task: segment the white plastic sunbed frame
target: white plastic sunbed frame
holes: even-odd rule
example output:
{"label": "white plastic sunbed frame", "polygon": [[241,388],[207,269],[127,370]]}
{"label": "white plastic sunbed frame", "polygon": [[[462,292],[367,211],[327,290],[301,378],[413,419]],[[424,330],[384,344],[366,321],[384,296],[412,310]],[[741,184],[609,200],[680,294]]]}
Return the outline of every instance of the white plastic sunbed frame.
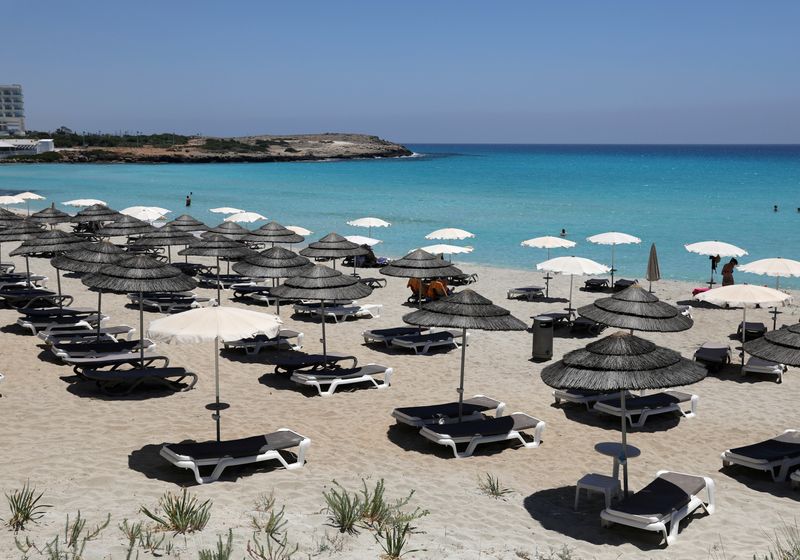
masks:
{"label": "white plastic sunbed frame", "polygon": [[[340,378],[333,375],[319,375],[323,373],[335,372],[338,370],[330,370],[308,371],[303,372],[297,371],[292,374],[290,379],[299,385],[315,387],[321,397],[332,396],[338,387],[358,383],[370,382],[378,389],[385,389],[390,387],[393,368],[371,363],[353,370],[341,370],[344,375]],[[379,382],[373,377],[377,375],[383,375],[383,381]],[[328,387],[324,391],[323,387]]]}
{"label": "white plastic sunbed frame", "polygon": [[[769,461],[765,460],[754,459],[746,456],[733,453],[728,449],[721,454],[723,466],[727,467],[733,464],[757,470],[765,471],[769,472],[775,482],[784,482],[792,469],[800,464],[800,457]],[[800,443],[800,430],[788,429],[776,437],[786,436]],[[796,480],[800,481],[798,473],[794,472],[792,481]]]}
{"label": "white plastic sunbed frame", "polygon": [[[304,337],[304,333],[286,329],[281,329],[276,337],[272,338],[260,337],[256,337],[224,342],[224,349],[235,348],[240,348],[244,349],[247,355],[255,355],[265,348],[285,346],[293,350],[301,350]],[[296,343],[293,344],[290,340],[296,338]]]}
{"label": "white plastic sunbed frame", "polygon": [[[688,474],[687,476],[693,476],[703,479],[705,483],[706,501],[702,500],[698,495],[691,495],[689,503],[668,515],[660,516],[654,516],[634,515],[615,510],[611,507],[604,509],[601,513],[601,523],[603,527],[609,527],[614,524],[624,525],[644,530],[662,533],[667,545],[673,544],[678,535],[680,521],[688,516],[697,509],[701,507],[710,515],[715,512],[715,485],[712,479],[708,477]],[[672,472],[665,470],[657,471],[657,477]],[[678,475],[687,473],[674,473]]]}
{"label": "white plastic sunbed frame", "polygon": [[440,340],[420,341],[411,340],[406,337],[399,337],[392,339],[390,345],[413,350],[415,354],[426,354],[432,349],[438,347],[447,346],[456,349],[460,347],[459,341],[463,344],[468,343],[471,333],[466,333],[466,339],[463,339],[463,334],[461,330],[449,330],[445,331],[440,331],[425,333],[422,334],[438,334],[442,332],[449,332],[451,337]]}
{"label": "white plastic sunbed frame", "polygon": [[[391,414],[396,420],[398,424],[403,424],[415,427],[422,427],[429,424],[445,424],[458,422],[458,417],[439,417],[435,419],[428,419],[409,415],[404,413],[396,407]],[[495,406],[494,410],[488,409],[485,411],[476,411],[466,414],[462,417],[462,421],[482,420],[487,412],[493,412],[494,417],[498,418],[504,415],[506,403],[481,394],[477,394],[470,398],[463,400],[464,404],[471,404],[473,400],[478,400],[491,401],[491,404]]]}
{"label": "white plastic sunbed frame", "polygon": [[[525,430],[519,430],[511,429],[505,433],[490,435],[479,435],[454,437],[434,431],[435,426],[423,426],[419,433],[424,437],[438,444],[449,447],[454,453],[455,458],[467,458],[473,454],[478,445],[489,443],[513,440],[518,440],[525,448],[536,448],[540,446],[542,434],[546,426],[545,422],[522,412],[515,412],[508,416],[512,418],[521,417],[535,424],[533,441],[528,441],[521,435]],[[457,445],[466,443],[468,447],[462,452],[458,451]],[[474,422],[484,422],[479,419]]]}
{"label": "white plastic sunbed frame", "polygon": [[749,373],[755,373],[773,375],[777,376],[777,383],[782,383],[783,374],[789,369],[786,365],[755,357],[756,356],[750,356],[747,362],[742,368],[742,375]]}
{"label": "white plastic sunbed frame", "polygon": [[335,323],[343,322],[351,317],[356,318],[363,317],[376,318],[380,318],[383,305],[379,304],[362,304],[364,305],[338,306],[325,307],[324,312],[322,308],[314,308],[311,314],[326,318],[333,318]]}
{"label": "white plastic sunbed frame", "polygon": [[[237,458],[228,457],[210,458],[196,460],[188,456],[176,454],[166,446],[162,447],[160,455],[175,466],[191,470],[199,484],[209,483],[218,480],[225,468],[238,465],[249,464],[276,459],[288,470],[295,470],[303,467],[305,463],[305,455],[311,444],[311,440],[287,428],[280,428],[277,432],[291,432],[302,438],[298,446],[297,458],[294,462],[290,463],[282,456],[279,450],[267,450],[257,455]],[[204,477],[200,476],[199,467],[210,466],[215,467],[211,475]]]}
{"label": "white plastic sunbed frame", "polygon": [[37,336],[38,332],[57,327],[69,326],[93,328],[97,325],[98,321],[102,323],[110,318],[108,315],[99,315],[95,313],[94,314],[84,317],[71,323],[61,322],[48,322],[47,319],[33,320],[27,319],[23,317],[18,318],[16,322],[20,327],[30,330],[33,336]]}
{"label": "white plastic sunbed frame", "polygon": [[800,470],[793,472],[791,476],[790,475],[791,484],[792,488],[800,488]]}
{"label": "white plastic sunbed frame", "polygon": [[[590,410],[595,403],[607,400],[613,400],[621,398],[621,392],[607,393],[601,393],[584,395],[568,390],[564,390],[556,389],[552,393],[556,405],[560,405],[562,401],[577,404],[585,405],[586,409]],[[630,398],[629,393],[627,393],[625,398]]]}
{"label": "white plastic sunbed frame", "polygon": [[[648,418],[655,415],[673,412],[677,412],[686,418],[694,418],[696,415],[697,406],[699,402],[699,396],[695,394],[690,394],[690,411],[684,410],[681,402],[671,404],[657,408],[626,408],[625,416],[631,427],[642,427]],[[599,401],[594,404],[594,409],[604,413],[619,417],[623,414],[621,408],[607,402]],[[664,391],[668,394],[674,393],[685,394],[673,391]],[[639,416],[638,422],[633,421],[633,416]]]}

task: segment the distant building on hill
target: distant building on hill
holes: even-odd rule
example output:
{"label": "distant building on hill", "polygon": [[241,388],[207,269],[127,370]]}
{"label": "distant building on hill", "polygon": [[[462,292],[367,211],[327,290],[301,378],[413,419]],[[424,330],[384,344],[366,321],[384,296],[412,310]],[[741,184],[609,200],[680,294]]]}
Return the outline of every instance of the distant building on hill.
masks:
{"label": "distant building on hill", "polygon": [[24,105],[23,101],[22,86],[17,84],[5,85],[0,85],[0,136],[6,136],[25,133]]}

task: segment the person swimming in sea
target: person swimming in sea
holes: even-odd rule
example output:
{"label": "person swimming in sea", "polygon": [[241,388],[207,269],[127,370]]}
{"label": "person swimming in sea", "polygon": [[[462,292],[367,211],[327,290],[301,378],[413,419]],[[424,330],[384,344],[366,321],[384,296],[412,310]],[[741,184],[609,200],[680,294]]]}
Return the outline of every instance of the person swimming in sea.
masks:
{"label": "person swimming in sea", "polygon": [[194,194],[190,192],[189,195],[186,196],[185,205],[186,207],[190,207],[192,202],[191,197],[192,194]]}
{"label": "person swimming in sea", "polygon": [[562,237],[562,238],[567,236],[567,232],[566,229],[562,228],[560,233],[560,237]]}

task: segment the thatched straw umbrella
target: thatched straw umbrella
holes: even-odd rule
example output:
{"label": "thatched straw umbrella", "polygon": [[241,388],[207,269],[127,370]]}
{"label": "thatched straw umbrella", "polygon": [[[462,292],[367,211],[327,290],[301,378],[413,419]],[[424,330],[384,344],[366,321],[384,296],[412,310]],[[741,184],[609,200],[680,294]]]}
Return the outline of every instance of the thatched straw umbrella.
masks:
{"label": "thatched straw umbrella", "polygon": [[42,224],[48,225],[52,228],[57,224],[69,222],[72,219],[70,215],[55,208],[55,203],[52,203],[50,207],[44,209],[34,213],[29,218],[31,221]]}
{"label": "thatched straw umbrella", "polygon": [[103,237],[111,237],[124,236],[128,237],[145,234],[155,230],[154,226],[133,217],[125,215],[119,215],[122,216],[112,222],[105,225],[97,230],[96,235]]}
{"label": "thatched straw umbrella", "polygon": [[272,221],[249,233],[244,239],[245,242],[258,243],[270,243],[274,246],[277,243],[293,244],[302,242],[305,238],[288,229],[277,222]]}
{"label": "thatched straw umbrella", "polygon": [[333,267],[335,270],[336,264],[336,259],[352,256],[352,257],[366,255],[369,251],[355,243],[349,241],[342,236],[336,233],[330,233],[316,242],[311,243],[305,248],[300,251],[300,255],[313,258],[328,258],[333,260]]}
{"label": "thatched straw umbrella", "polygon": [[327,364],[327,348],[325,328],[326,322],[324,314],[325,301],[352,300],[368,296],[373,289],[350,276],[345,276],[340,272],[323,265],[315,265],[304,268],[301,274],[288,279],[283,284],[272,289],[271,293],[277,297],[288,299],[307,299],[320,301],[321,313],[323,352],[323,359]]}
{"label": "thatched straw umbrella", "polygon": [[[11,256],[24,255],[27,263],[28,257],[37,257],[50,258],[57,254],[81,248],[87,244],[86,240],[73,234],[68,233],[58,230],[50,230],[26,240],[16,249],[10,253]],[[62,306],[61,298],[62,294],[60,275],[60,269],[56,267],[57,279],[57,286],[59,298],[59,307]]]}
{"label": "thatched straw umbrella", "polygon": [[196,237],[189,232],[166,225],[160,228],[155,228],[154,230],[144,234],[135,240],[132,246],[136,248],[141,247],[167,247],[168,253],[168,260],[171,264],[171,246],[182,245],[187,247],[197,241]]}
{"label": "thatched straw umbrella", "polygon": [[218,305],[222,304],[221,297],[220,274],[220,258],[233,259],[244,257],[255,252],[243,244],[220,234],[207,233],[196,243],[180,251],[179,255],[207,256],[216,258]]}
{"label": "thatched straw umbrella", "polygon": [[208,231],[209,227],[202,222],[187,214],[183,214],[172,220],[166,223],[164,227],[170,226],[177,230],[188,232],[201,232]]}
{"label": "thatched straw umbrella", "polygon": [[526,324],[516,318],[507,310],[494,304],[488,299],[469,289],[465,289],[460,292],[426,304],[421,309],[408,314],[403,317],[403,321],[409,324],[422,327],[462,328],[462,345],[459,393],[459,423],[462,419],[463,413],[463,396],[465,369],[465,359],[467,343],[467,329],[472,329],[494,331],[517,331],[526,329]]}
{"label": "thatched straw umbrella", "polygon": [[140,332],[140,351],[141,367],[144,368],[144,360],[143,293],[152,291],[167,292],[178,292],[194,289],[197,284],[195,280],[182,273],[179,269],[145,255],[140,255],[125,258],[115,263],[106,265],[100,271],[83,275],[82,282],[86,286],[102,291],[120,293],[138,292],[139,296]]}
{"label": "thatched straw umbrella", "polygon": [[705,367],[694,361],[682,357],[678,352],[657,346],[652,342],[621,331],[589,344],[584,348],[567,353],[562,359],[544,368],[541,374],[542,380],[548,385],[557,389],[572,389],[605,392],[620,392],[623,466],[625,495],[628,491],[627,450],[627,436],[625,394],[627,390],[659,389],[692,384],[701,381],[707,374]]}
{"label": "thatched straw umbrella", "polygon": [[241,241],[251,233],[251,231],[235,222],[224,222],[213,228],[209,228],[202,236],[217,234],[215,235],[222,235],[230,239]]}
{"label": "thatched straw umbrella", "polygon": [[[272,247],[261,252],[249,255],[233,265],[233,271],[246,276],[277,279],[294,277],[299,275],[313,264],[308,259],[282,247]],[[276,311],[280,313],[280,298],[276,298]]]}
{"label": "thatched straw umbrella", "polygon": [[[0,257],[2,253],[2,243],[9,242],[25,241],[43,233],[43,226],[23,219],[19,224],[0,231]],[[30,272],[28,256],[25,256],[26,266],[26,284],[30,288]]]}
{"label": "thatched straw umbrella", "polygon": [[800,323],[788,326],[784,326],[779,329],[767,332],[763,337],[745,343],[743,347],[746,352],[759,358],[791,366],[800,366]]}
{"label": "thatched straw umbrella", "polygon": [[686,330],[692,327],[694,321],[688,316],[683,314],[675,307],[665,302],[661,302],[656,296],[637,285],[633,285],[609,297],[597,299],[591,304],[578,308],[578,314],[603,325],[625,329],[650,332],[677,332]]}
{"label": "thatched straw umbrella", "polygon": [[[448,277],[461,275],[463,271],[437,256],[420,249],[417,249],[399,259],[380,269],[381,274],[388,276],[422,280],[427,279]],[[422,295],[421,290],[417,293],[418,305],[421,309]]]}
{"label": "thatched straw umbrella", "polygon": [[96,204],[85,208],[75,214],[70,220],[73,223],[78,223],[99,224],[105,222],[111,222],[121,219],[122,215],[117,211],[104,205]]}
{"label": "thatched straw umbrella", "polygon": [[0,227],[6,228],[7,227],[12,227],[25,219],[21,216],[4,208],[0,208]]}

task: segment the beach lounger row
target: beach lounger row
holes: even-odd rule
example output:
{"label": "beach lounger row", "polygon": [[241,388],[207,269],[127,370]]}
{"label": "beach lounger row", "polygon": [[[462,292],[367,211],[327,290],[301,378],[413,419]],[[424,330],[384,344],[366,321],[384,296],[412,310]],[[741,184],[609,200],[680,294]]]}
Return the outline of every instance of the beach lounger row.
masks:
{"label": "beach lounger row", "polygon": [[[633,429],[643,427],[649,417],[662,414],[677,413],[686,418],[695,418],[699,401],[699,395],[672,390],[668,390],[645,396],[633,396],[626,391],[625,411],[624,415],[629,424]],[[621,392],[610,393],[576,390],[570,390],[555,390],[552,394],[557,405],[563,401],[583,405],[587,408],[606,414],[622,418]]]}
{"label": "beach lounger row", "polygon": [[[362,332],[365,344],[376,343],[384,344],[387,348],[391,347],[402,348],[412,350],[416,354],[427,354],[433,349],[442,347],[459,348],[464,342],[463,331],[455,329],[451,330],[435,330],[423,328],[405,327],[368,330]],[[471,333],[467,333],[467,342]]]}
{"label": "beach lounger row", "polygon": [[127,296],[131,303],[138,306],[140,303],[144,309],[152,310],[162,313],[175,313],[199,307],[201,303],[206,303],[217,304],[214,299],[203,297],[199,297],[195,294],[191,292],[178,292],[174,293],[164,292],[145,292],[140,295],[139,293],[129,293]]}
{"label": "beach lounger row", "polygon": [[258,335],[249,338],[232,341],[224,341],[224,349],[243,349],[247,355],[255,355],[265,348],[301,350],[304,337],[304,333],[288,329],[281,329],[276,336],[271,338],[264,335]]}
{"label": "beach lounger row", "polygon": [[[731,349],[729,344],[725,343],[705,342],[694,354],[694,359],[699,362],[703,363],[711,372],[718,372],[725,366],[731,363],[732,357]],[[772,375],[776,376],[776,383],[782,383],[783,379],[783,374],[789,369],[786,365],[752,356],[751,355],[741,369],[742,376],[750,373]]]}
{"label": "beach lounger row", "polygon": [[523,299],[529,301],[539,298],[544,297],[544,292],[545,288],[537,286],[525,286],[527,287],[512,288],[507,291],[507,299]]}

